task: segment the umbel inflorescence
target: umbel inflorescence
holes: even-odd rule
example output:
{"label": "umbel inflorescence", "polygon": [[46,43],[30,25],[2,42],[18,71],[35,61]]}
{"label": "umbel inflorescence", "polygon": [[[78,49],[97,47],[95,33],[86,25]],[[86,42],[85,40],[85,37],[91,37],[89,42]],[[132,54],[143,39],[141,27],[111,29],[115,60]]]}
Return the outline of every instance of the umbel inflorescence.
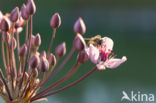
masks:
{"label": "umbel inflorescence", "polygon": [[[105,70],[105,68],[110,68],[112,69],[117,67],[128,59],[124,56],[120,59],[114,58],[115,57],[112,52],[113,44],[113,40],[107,37],[101,37],[100,35],[90,38],[83,38],[83,33],[84,35],[86,31],[86,27],[81,17],[75,22],[74,27],[74,31],[76,35],[73,44],[72,48],[63,61],[56,69],[55,66],[61,57],[65,56],[66,52],[66,46],[65,41],[56,47],[55,52],[55,56],[51,51],[56,31],[61,25],[61,19],[59,14],[55,13],[52,17],[50,21],[50,25],[53,30],[52,38],[48,50],[44,50],[41,54],[38,50],[41,44],[41,39],[40,34],[33,35],[33,16],[36,12],[36,8],[35,4],[33,0],[28,0],[27,5],[23,4],[20,11],[18,7],[12,10],[11,14],[7,14],[3,15],[0,11],[0,23],[1,45],[1,49],[2,57],[4,68],[0,70],[0,95],[6,103],[32,103],[37,101],[46,100],[45,96],[46,97],[62,91],[77,84],[86,78],[96,70]],[[54,89],[59,85],[64,82],[76,72],[81,64],[84,64],[89,58],[96,66],[83,76],[79,79],[75,81],[68,85],[58,89]],[[70,58],[74,52],[74,51],[78,51],[78,53],[75,64],[72,67],[62,78],[45,89],[44,90],[40,90],[43,86],[57,74],[64,66]],[[20,40],[19,36],[20,32],[25,38],[24,44],[20,44]],[[25,27],[25,32],[21,32],[23,27]],[[39,75],[43,75],[40,78]],[[2,74],[2,70],[4,71]]]}

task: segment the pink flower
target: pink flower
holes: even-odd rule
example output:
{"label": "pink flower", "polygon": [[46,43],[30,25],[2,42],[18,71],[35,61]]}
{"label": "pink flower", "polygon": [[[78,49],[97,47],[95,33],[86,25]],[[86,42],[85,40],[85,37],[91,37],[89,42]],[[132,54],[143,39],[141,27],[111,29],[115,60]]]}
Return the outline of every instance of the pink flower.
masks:
{"label": "pink flower", "polygon": [[113,50],[113,44],[114,46],[113,40],[107,37],[103,37],[105,38],[102,38],[103,44],[101,45],[99,45],[96,47],[91,44],[89,46],[89,57],[91,61],[91,62],[95,63],[98,69],[101,70],[105,70],[103,69],[108,68],[112,69],[116,68],[121,64],[127,60],[127,59],[124,55],[121,59],[115,58],[111,55],[112,48]]}

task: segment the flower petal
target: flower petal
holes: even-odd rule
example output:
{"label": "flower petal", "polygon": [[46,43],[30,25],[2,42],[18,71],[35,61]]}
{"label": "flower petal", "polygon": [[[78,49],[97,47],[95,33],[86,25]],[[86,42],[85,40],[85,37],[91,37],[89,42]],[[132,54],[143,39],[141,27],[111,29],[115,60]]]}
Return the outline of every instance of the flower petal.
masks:
{"label": "flower petal", "polygon": [[98,63],[99,55],[99,50],[91,44],[90,43],[89,50],[89,57],[91,61],[92,62],[96,64]]}
{"label": "flower petal", "polygon": [[127,59],[126,56],[123,56],[122,59],[113,59],[115,58],[109,59],[109,60],[105,62],[105,66],[108,68],[112,69],[117,68],[120,64],[124,63]]}
{"label": "flower petal", "polygon": [[105,70],[106,69],[104,64],[100,64],[100,63],[96,65],[97,69],[100,70]]}
{"label": "flower petal", "polygon": [[112,39],[108,37],[104,37],[102,38],[106,46],[106,53],[112,50],[113,48],[114,43]]}

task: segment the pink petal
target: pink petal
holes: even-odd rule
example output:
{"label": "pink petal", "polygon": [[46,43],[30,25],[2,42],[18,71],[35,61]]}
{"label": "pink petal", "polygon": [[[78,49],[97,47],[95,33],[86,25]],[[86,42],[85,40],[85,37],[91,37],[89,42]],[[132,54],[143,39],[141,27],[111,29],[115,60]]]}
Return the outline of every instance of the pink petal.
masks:
{"label": "pink petal", "polygon": [[89,50],[89,57],[91,61],[92,62],[96,64],[97,64],[99,57],[99,50],[91,44],[90,43]]}
{"label": "pink petal", "polygon": [[106,46],[106,53],[112,50],[113,48],[114,43],[112,39],[108,37],[104,37],[102,38]]}
{"label": "pink petal", "polygon": [[106,61],[105,66],[108,68],[112,69],[117,68],[120,64],[124,63],[127,59],[124,55],[122,58],[123,59],[113,59],[115,58],[109,59],[110,60]]}

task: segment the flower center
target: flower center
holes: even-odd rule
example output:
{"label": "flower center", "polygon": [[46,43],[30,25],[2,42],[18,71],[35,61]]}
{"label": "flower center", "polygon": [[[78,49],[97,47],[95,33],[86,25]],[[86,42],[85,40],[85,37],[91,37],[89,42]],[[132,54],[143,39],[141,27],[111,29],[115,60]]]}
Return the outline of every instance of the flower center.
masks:
{"label": "flower center", "polygon": [[106,50],[105,46],[101,45],[97,48],[99,48],[100,54],[100,61],[106,62],[105,61],[107,60],[109,54],[105,52],[107,51]]}

